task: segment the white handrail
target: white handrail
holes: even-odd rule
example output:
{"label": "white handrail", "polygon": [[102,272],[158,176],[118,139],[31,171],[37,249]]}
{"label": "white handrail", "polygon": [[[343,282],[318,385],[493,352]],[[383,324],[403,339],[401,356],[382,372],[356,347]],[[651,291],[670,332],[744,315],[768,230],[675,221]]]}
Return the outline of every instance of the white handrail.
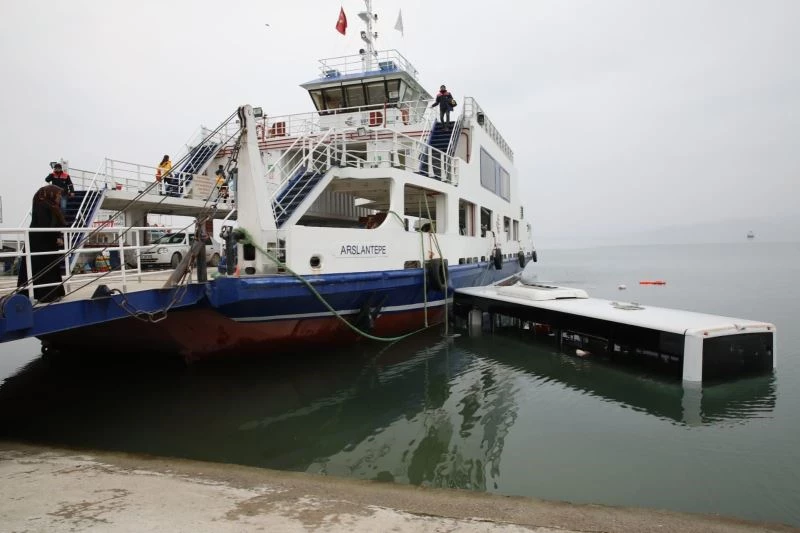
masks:
{"label": "white handrail", "polygon": [[[143,271],[139,253],[136,253],[136,268],[127,267],[126,252],[157,248],[158,244],[141,245],[139,239],[140,231],[152,231],[154,227],[144,226],[133,227],[119,227],[47,228],[0,228],[0,236],[10,234],[18,235],[17,240],[24,241],[25,249],[12,252],[0,252],[0,262],[9,258],[25,258],[28,280],[33,280],[33,275],[31,257],[52,256],[54,260],[63,255],[67,268],[70,255],[110,252],[118,251],[120,264],[118,273],[102,275],[102,284],[111,281],[122,281],[124,293],[128,279],[133,275],[141,281],[142,276],[152,275]],[[58,232],[62,234],[63,242],[67,242],[70,237],[80,233],[95,232],[95,234],[110,234],[116,237],[116,243],[93,246],[83,245],[72,250],[68,248],[54,251],[30,252],[30,233]],[[86,281],[98,276],[97,273],[82,273],[70,274],[68,268],[67,275],[69,279],[56,283],[32,283],[25,288],[29,297],[33,301],[35,288],[51,287],[63,284],[67,290],[71,285],[79,283],[82,289]],[[3,277],[0,277],[0,295],[16,291],[16,284],[2,284]],[[185,226],[157,229],[188,233],[192,231]],[[131,245],[125,244],[124,235],[133,232],[135,244]]]}

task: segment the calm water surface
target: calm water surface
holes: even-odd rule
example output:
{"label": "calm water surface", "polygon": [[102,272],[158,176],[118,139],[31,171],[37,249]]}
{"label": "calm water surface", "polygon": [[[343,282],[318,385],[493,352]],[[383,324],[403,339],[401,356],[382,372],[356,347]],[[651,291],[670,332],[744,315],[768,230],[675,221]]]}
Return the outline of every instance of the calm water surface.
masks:
{"label": "calm water surface", "polygon": [[[107,358],[85,357],[51,361],[38,359],[38,342],[26,341],[1,347],[0,437],[100,449],[139,452],[429,486],[452,487],[570,501],[643,506],[721,514],[800,525],[800,331],[798,326],[800,245],[745,242],[740,245],[634,247],[542,252],[539,279],[585,288],[593,296],[769,321],[778,325],[778,369],[774,374],[694,389],[666,380],[557,352],[552,346],[517,332],[443,340],[438,330],[389,347],[364,345],[346,352],[310,353],[268,361],[245,360],[202,364],[187,368],[172,362],[110,362],[114,347],[96,347]],[[667,286],[638,286],[641,279],[665,279]]]}

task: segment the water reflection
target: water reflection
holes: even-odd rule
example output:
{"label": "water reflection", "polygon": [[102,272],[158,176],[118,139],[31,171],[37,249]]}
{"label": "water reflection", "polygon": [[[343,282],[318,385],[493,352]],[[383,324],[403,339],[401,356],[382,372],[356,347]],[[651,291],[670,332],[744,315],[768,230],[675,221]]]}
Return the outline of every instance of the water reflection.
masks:
{"label": "water reflection", "polygon": [[773,373],[703,387],[689,385],[667,378],[661,378],[612,365],[607,362],[580,358],[558,353],[542,343],[534,344],[522,334],[509,331],[502,334],[466,339],[462,344],[478,356],[490,358],[499,364],[507,365],[530,376],[556,381],[575,391],[620,404],[651,415],[688,425],[743,422],[748,419],[770,417],[775,408],[776,396],[776,381]]}
{"label": "water reflection", "polygon": [[383,349],[365,345],[356,351],[308,354],[283,359],[231,361],[187,367],[162,361],[110,361],[99,358],[75,358],[59,361],[36,360],[0,385],[0,437],[64,445],[164,455],[425,485],[488,490],[497,489],[502,468],[525,469],[525,458],[503,457],[504,446],[521,412],[540,409],[542,398],[559,401],[553,387],[573,396],[591,396],[683,425],[739,423],[751,418],[770,416],[775,406],[775,384],[771,375],[698,390],[683,389],[679,383],[656,380],[588,361],[552,353],[548,348],[506,336],[444,340],[435,332]]}

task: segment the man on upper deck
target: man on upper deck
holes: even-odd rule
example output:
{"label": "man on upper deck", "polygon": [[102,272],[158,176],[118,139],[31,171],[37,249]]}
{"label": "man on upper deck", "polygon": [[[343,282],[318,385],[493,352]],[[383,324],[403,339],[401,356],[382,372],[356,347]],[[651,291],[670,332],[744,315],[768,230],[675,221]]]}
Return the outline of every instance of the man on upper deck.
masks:
{"label": "man on upper deck", "polygon": [[63,172],[61,163],[56,163],[53,167],[53,172],[48,175],[45,179],[45,181],[62,189],[60,204],[62,214],[66,212],[67,197],[74,197],[74,188],[69,173]]}
{"label": "man on upper deck", "polygon": [[443,125],[443,129],[450,130],[450,112],[453,107],[454,100],[451,93],[447,90],[445,85],[441,85],[440,90],[433,105],[431,107],[439,106],[440,116],[440,121]]}

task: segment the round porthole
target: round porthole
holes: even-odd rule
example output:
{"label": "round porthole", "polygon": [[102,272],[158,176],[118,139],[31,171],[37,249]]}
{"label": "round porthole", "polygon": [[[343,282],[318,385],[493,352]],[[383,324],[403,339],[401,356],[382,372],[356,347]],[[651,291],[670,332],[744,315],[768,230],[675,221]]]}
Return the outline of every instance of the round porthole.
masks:
{"label": "round porthole", "polygon": [[312,269],[317,269],[321,267],[321,263],[322,261],[320,256],[318,255],[312,255],[310,259],[310,265]]}

